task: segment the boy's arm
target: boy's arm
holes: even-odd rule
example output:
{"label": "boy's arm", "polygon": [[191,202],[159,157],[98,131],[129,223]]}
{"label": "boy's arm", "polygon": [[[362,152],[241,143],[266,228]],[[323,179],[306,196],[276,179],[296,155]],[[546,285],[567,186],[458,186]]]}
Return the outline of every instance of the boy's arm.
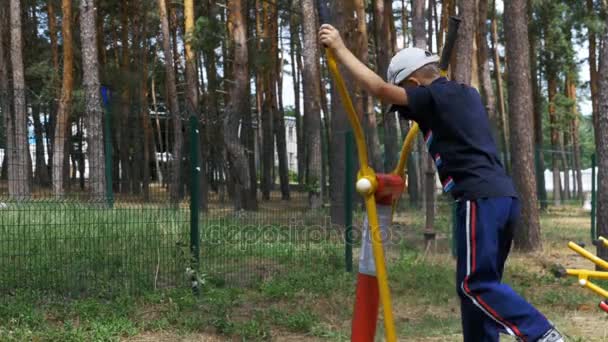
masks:
{"label": "boy's arm", "polygon": [[333,51],[336,58],[348,71],[353,77],[358,84],[373,96],[378,98],[387,103],[404,106],[408,105],[408,99],[407,94],[404,88],[385,82],[383,79],[371,70],[354,56],[346,47],[343,42],[338,31],[330,25],[326,24],[321,27],[319,34],[320,42]]}

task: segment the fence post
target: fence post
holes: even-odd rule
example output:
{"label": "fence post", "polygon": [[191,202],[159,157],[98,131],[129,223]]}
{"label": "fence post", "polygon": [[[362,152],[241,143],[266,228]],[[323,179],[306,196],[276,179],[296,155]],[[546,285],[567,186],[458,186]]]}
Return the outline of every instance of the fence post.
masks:
{"label": "fence post", "polygon": [[592,154],[591,158],[592,168],[592,174],[591,203],[591,241],[595,241],[597,239],[596,226],[596,155]]}
{"label": "fence post", "polygon": [[109,99],[110,95],[108,87],[102,86],[101,89],[104,108],[104,130],[105,152],[105,168],[106,190],[106,201],[109,208],[113,207],[114,200],[113,191],[113,185],[112,172],[113,168],[112,157],[112,148],[113,150],[112,141],[111,118],[111,113]]}
{"label": "fence post", "polygon": [[201,170],[199,156],[199,136],[198,119],[193,114],[190,118],[190,158],[191,162],[190,207],[190,247],[192,258],[192,270],[193,274],[192,285],[192,289],[195,294],[198,294],[198,287],[199,287],[197,275],[200,267],[200,234],[199,230],[200,210],[200,180]]}
{"label": "fence post", "polygon": [[345,161],[345,190],[344,192],[345,196],[344,200],[345,216],[345,263],[347,272],[353,272],[352,247],[353,242],[352,239],[353,217],[353,191],[354,185],[352,182],[354,175],[353,169],[354,143],[354,139],[352,131],[348,131],[345,135],[345,154],[346,152]]}

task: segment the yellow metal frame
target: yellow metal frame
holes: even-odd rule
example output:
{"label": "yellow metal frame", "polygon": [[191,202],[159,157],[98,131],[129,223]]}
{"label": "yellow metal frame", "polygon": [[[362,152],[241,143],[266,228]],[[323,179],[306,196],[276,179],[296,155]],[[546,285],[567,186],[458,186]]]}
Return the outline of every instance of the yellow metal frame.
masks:
{"label": "yellow metal frame", "polygon": [[[387,342],[397,341],[392,310],[392,304],[384,253],[381,231],[379,227],[379,223],[376,204],[374,196],[378,186],[376,174],[369,164],[368,154],[364,132],[348,91],[340,72],[334,54],[330,49],[326,49],[328,68],[334,79],[337,90],[340,95],[354,133],[360,165],[360,169],[357,176],[358,180],[367,179],[371,185],[368,191],[360,192],[364,199],[371,232],[373,253],[376,267],[380,298],[383,308],[385,333]],[[415,122],[409,131],[402,147],[398,165],[391,173],[405,179],[405,173],[408,157],[412,149],[416,137],[420,131],[418,126]],[[447,71],[442,69],[441,75],[446,77]],[[393,205],[393,213],[396,206],[396,201]]]}
{"label": "yellow metal frame", "polygon": [[[595,293],[604,299],[608,299],[608,291],[589,280],[592,279],[608,280],[608,272],[582,269],[566,269],[566,274],[572,276],[576,276],[580,285]],[[596,265],[608,271],[608,262],[594,255],[579,245],[573,242],[569,242],[568,247],[586,259],[592,262]],[[608,247],[608,240],[600,236],[599,241],[604,244],[604,246]]]}

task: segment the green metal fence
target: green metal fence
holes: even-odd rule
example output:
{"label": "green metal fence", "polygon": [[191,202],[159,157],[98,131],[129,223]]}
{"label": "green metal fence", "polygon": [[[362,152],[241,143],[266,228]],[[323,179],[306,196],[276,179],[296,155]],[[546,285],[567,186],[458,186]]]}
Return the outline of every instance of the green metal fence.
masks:
{"label": "green metal fence", "polygon": [[[32,173],[18,174],[7,170],[15,165],[10,155],[18,149],[9,143],[0,144],[4,163],[0,180],[0,292],[28,289],[50,290],[74,295],[113,294],[185,286],[202,281],[220,286],[258,286],[278,275],[288,272],[343,272],[345,267],[344,250],[344,228],[331,225],[327,204],[329,198],[325,192],[325,206],[312,210],[308,208],[309,189],[292,179],[289,186],[290,200],[282,200],[278,184],[273,185],[269,199],[264,200],[258,189],[258,211],[235,211],[233,207],[233,191],[226,165],[202,161],[202,150],[210,151],[209,142],[215,147],[223,143],[209,140],[210,125],[197,116],[180,115],[184,138],[177,199],[171,195],[173,138],[171,127],[173,118],[167,113],[161,114],[114,99],[104,107],[104,150],[106,190],[102,196],[93,194],[96,183],[90,176],[91,145],[84,123],[84,114],[77,112],[70,118],[67,138],[57,139],[52,107],[28,98],[28,109],[39,105],[37,118],[30,118],[41,130],[26,137],[13,137],[18,141],[29,141],[32,157],[26,168]],[[57,169],[52,157],[55,141],[67,141],[62,194],[58,194],[51,184]],[[16,184],[29,184],[32,192],[17,196],[11,189]],[[148,120],[154,131],[146,137],[142,119]],[[0,110],[4,121],[7,112]],[[150,154],[143,156],[146,146]],[[275,173],[274,184],[280,181]]]}

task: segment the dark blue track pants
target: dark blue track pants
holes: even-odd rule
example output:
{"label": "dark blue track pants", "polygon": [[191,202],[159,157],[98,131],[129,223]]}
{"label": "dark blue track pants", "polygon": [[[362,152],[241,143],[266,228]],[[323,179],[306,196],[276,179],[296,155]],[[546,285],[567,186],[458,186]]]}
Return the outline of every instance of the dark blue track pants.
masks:
{"label": "dark blue track pants", "polygon": [[489,342],[499,341],[499,332],[504,332],[518,337],[523,341],[534,342],[550,329],[551,325],[542,314],[507,285],[501,282],[505,263],[513,241],[513,231],[520,214],[520,204],[518,199],[509,197],[457,201],[457,279],[458,293],[461,299],[461,310],[464,342]]}

